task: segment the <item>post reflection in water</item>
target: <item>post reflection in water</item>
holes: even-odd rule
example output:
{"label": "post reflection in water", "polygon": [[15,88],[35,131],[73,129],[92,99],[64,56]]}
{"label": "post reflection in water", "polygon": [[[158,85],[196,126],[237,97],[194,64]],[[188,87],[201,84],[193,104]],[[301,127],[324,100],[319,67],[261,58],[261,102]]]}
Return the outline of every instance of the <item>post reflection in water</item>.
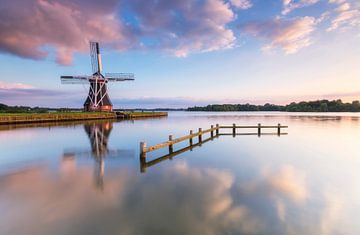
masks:
{"label": "post reflection in water", "polygon": [[112,122],[108,121],[106,122],[96,122],[84,125],[85,132],[86,132],[89,138],[91,147],[91,151],[65,151],[63,158],[65,161],[70,159],[75,161],[75,156],[80,156],[91,157],[95,160],[94,173],[94,178],[95,184],[98,189],[103,190],[104,188],[105,159],[109,157],[122,157],[131,155],[133,158],[134,154],[132,150],[122,150],[118,149],[114,150],[109,150],[108,147],[109,137],[112,130],[113,126]]}

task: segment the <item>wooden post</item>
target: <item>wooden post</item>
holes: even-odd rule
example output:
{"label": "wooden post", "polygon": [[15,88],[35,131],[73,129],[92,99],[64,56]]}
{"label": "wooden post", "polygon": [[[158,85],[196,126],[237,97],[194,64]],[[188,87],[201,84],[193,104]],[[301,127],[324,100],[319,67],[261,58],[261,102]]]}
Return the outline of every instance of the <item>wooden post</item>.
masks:
{"label": "wooden post", "polygon": [[[193,145],[193,141],[192,136],[189,140],[189,145],[192,146]],[[190,135],[193,135],[193,130],[190,130]]]}
{"label": "wooden post", "polygon": [[281,124],[279,122],[277,129],[277,133],[279,137],[281,133]]}
{"label": "wooden post", "polygon": [[140,158],[144,158],[145,160],[146,156],[146,142],[140,142]]}
{"label": "wooden post", "polygon": [[199,130],[198,142],[201,143],[202,141],[202,135],[201,131],[202,133],[202,128],[199,128],[198,132]]}
{"label": "wooden post", "polygon": [[233,127],[233,136],[237,135],[236,134],[236,124],[234,122]]}
{"label": "wooden post", "polygon": [[140,157],[140,171],[141,173],[145,173],[146,171],[146,158],[145,157],[141,157],[141,154]]}
{"label": "wooden post", "polygon": [[261,124],[259,122],[258,127],[258,136],[262,135],[261,134]]}
{"label": "wooden post", "polygon": [[213,134],[213,130],[214,126],[212,124],[211,127],[211,137],[215,136]]}
{"label": "wooden post", "polygon": [[[172,142],[169,146],[169,153],[172,153],[173,151],[173,146]],[[172,141],[172,135],[169,135],[169,141]]]}
{"label": "wooden post", "polygon": [[216,129],[217,127],[216,131],[216,135],[219,135],[219,124],[216,124]]}
{"label": "wooden post", "polygon": [[140,172],[143,173],[146,171],[146,142],[140,142]]}

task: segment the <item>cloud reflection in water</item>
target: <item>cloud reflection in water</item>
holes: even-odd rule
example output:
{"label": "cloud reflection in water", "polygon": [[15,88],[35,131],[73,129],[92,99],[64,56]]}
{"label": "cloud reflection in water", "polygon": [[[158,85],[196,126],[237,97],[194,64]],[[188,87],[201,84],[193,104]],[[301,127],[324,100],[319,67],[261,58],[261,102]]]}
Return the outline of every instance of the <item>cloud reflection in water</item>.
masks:
{"label": "cloud reflection in water", "polygon": [[91,166],[77,166],[75,161],[67,160],[62,162],[58,172],[54,173],[45,167],[32,168],[0,178],[1,195],[0,200],[0,208],[8,213],[2,214],[0,222],[0,234],[159,234],[328,234],[326,228],[329,214],[321,214],[325,217],[319,225],[318,222],[323,218],[305,218],[302,209],[309,196],[304,173],[289,165],[282,166],[278,169],[265,169],[247,183],[239,184],[240,180],[230,171],[213,168],[190,167],[186,161],[175,161],[160,170],[141,175],[126,168],[111,169],[107,172],[106,185],[103,191],[97,190],[93,183],[93,171]]}

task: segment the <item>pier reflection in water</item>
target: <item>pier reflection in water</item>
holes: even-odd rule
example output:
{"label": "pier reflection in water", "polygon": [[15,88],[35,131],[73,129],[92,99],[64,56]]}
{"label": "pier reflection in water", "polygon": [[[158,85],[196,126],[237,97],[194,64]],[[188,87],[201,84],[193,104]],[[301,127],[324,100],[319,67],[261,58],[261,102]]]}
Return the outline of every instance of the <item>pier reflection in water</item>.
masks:
{"label": "pier reflection in water", "polygon": [[64,151],[63,161],[75,161],[75,157],[89,157],[93,158],[95,162],[94,169],[94,179],[96,187],[102,190],[104,189],[105,158],[128,157],[134,157],[134,150],[118,149],[108,149],[108,145],[110,134],[113,128],[113,123],[109,121],[107,122],[98,122],[88,123],[84,125],[85,132],[86,132],[89,138],[91,147],[91,151],[85,150],[68,150]]}

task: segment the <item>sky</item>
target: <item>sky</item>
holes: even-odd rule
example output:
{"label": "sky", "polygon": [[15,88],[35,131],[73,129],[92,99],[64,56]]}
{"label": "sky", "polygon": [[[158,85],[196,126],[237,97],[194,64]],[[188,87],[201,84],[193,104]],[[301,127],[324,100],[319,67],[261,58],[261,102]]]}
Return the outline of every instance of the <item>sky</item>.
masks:
{"label": "sky", "polygon": [[126,0],[2,0],[0,6],[0,66],[2,73],[0,80],[0,103],[11,105],[21,105],[55,107],[82,107],[88,89],[87,85],[61,84],[60,75],[91,75],[91,66],[89,52],[89,41],[98,41],[100,45],[104,72],[130,72],[135,74],[136,81],[112,83],[108,84],[110,96],[115,108],[180,108],[198,105],[233,103],[243,103],[262,104],[266,103],[285,104],[295,101],[325,99],[360,100],[360,0]]}

